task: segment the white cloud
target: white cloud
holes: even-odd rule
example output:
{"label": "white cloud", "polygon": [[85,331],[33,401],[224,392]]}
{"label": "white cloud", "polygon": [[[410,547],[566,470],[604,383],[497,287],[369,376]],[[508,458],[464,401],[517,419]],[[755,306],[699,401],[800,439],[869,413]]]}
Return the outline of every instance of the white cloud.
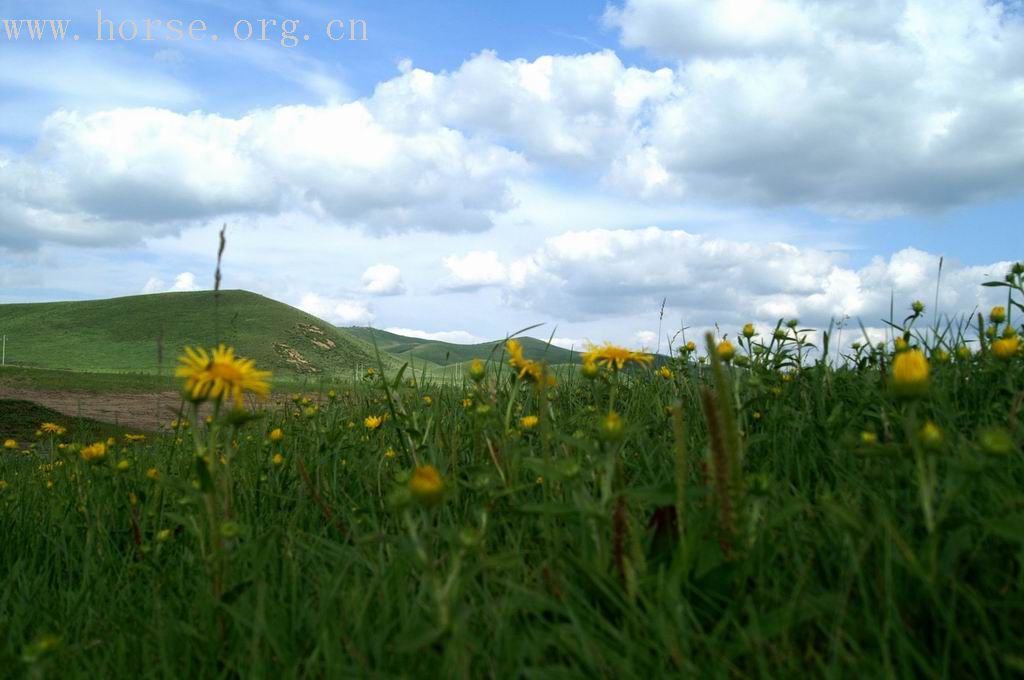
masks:
{"label": "white cloud", "polygon": [[1024,122],[1017,113],[1024,107],[1024,81],[1017,66],[1024,51],[1024,22],[1002,4],[976,0],[893,0],[867,3],[853,0],[628,0],[607,10],[606,21],[620,30],[622,44],[678,60],[673,95],[656,103],[648,122],[640,121],[634,148],[616,160],[606,180],[613,186],[650,195],[714,197],[774,204],[806,204],[820,210],[865,216],[933,210],[993,197],[1019,194],[1024,186]]}
{"label": "white cloud", "polygon": [[657,345],[658,339],[658,335],[656,332],[647,330],[636,331],[634,337],[635,341],[642,349],[652,350]]}
{"label": "white cloud", "polygon": [[[0,159],[0,245],[25,249],[47,240],[71,244],[125,244],[209,221],[255,214],[269,216],[298,212],[376,234],[413,231],[482,232],[516,205],[510,182],[523,173],[557,171],[583,186],[672,204],[793,205],[862,218],[905,212],[927,212],[987,199],[1019,195],[1024,187],[1024,79],[1018,67],[1024,55],[1024,23],[1019,15],[987,0],[892,0],[869,3],[847,0],[624,0],[606,14],[626,47],[643,47],[672,61],[663,68],[628,67],[614,51],[508,60],[484,51],[450,72],[429,72],[406,63],[367,98],[310,106],[286,105],[232,116],[198,111],[186,115],[164,108],[61,109],[44,120],[35,148]],[[451,283],[465,288],[482,284],[455,277]]]}
{"label": "white cloud", "polygon": [[374,315],[366,305],[356,300],[325,297],[314,293],[307,293],[302,296],[298,308],[312,315],[341,326],[352,325],[367,325],[374,319]]}
{"label": "white cloud", "polygon": [[148,279],[142,290],[144,294],[171,292],[190,292],[202,290],[202,287],[198,285],[195,275],[190,272],[182,272],[176,276],[174,282],[168,287],[164,281],[157,277],[152,277]]}
{"label": "white cloud", "polygon": [[589,344],[589,341],[583,339],[563,337],[554,337],[550,339],[552,345],[566,349],[574,350],[578,351],[585,350]]}
{"label": "white cloud", "polygon": [[484,338],[479,337],[467,331],[461,330],[449,331],[429,332],[421,330],[397,327],[389,327],[384,329],[385,331],[408,337],[458,344],[478,344],[488,341]]}
{"label": "white cloud", "polygon": [[276,214],[286,209],[300,209],[326,220],[360,226],[376,234],[411,230],[480,231],[490,228],[492,216],[513,206],[506,181],[524,166],[516,154],[445,127],[404,131],[382,125],[363,102],[323,106],[283,106],[234,118],[198,113],[184,115],[156,108],[118,109],[90,114],[59,111],[46,118],[37,147],[31,153],[0,161],[0,195],[6,207],[0,213],[0,243],[16,232],[20,238],[88,243],[129,243],[144,237],[178,232],[184,224],[236,213]]}
{"label": "white cloud", "polygon": [[[824,328],[831,318],[858,317],[871,324],[888,317],[890,293],[895,297],[898,313],[916,299],[933,301],[940,256],[911,248],[904,249],[887,258],[876,258],[862,268],[844,267],[841,253],[799,247],[783,242],[738,241],[652,227],[638,230],[593,230],[570,232],[546,240],[533,254],[504,262],[496,252],[443,259],[449,271],[466,273],[462,278],[503,291],[507,304],[571,320],[582,321],[631,314],[647,309],[655,319],[662,299],[668,297],[667,318],[708,326],[718,322],[735,325],[755,320],[768,327],[779,318],[799,317],[809,324]],[[938,303],[943,313],[968,313],[975,307],[996,303],[998,295],[980,285],[983,281],[1001,278],[1011,263],[1000,262],[984,266],[965,266],[946,258]],[[642,331],[633,338],[642,344],[657,345],[657,338],[649,331]],[[487,267],[451,266],[484,260]],[[472,273],[483,272],[504,273],[490,278]]]}
{"label": "white cloud", "polygon": [[363,289],[365,293],[377,295],[396,295],[404,293],[406,288],[401,275],[401,270],[396,266],[384,264],[377,264],[367,268],[362,277]]}
{"label": "white cloud", "polygon": [[463,256],[451,256],[443,258],[443,263],[448,275],[440,282],[440,288],[444,290],[473,290],[488,286],[499,285],[505,282],[508,276],[508,269],[498,260],[498,254],[494,251],[472,251]]}

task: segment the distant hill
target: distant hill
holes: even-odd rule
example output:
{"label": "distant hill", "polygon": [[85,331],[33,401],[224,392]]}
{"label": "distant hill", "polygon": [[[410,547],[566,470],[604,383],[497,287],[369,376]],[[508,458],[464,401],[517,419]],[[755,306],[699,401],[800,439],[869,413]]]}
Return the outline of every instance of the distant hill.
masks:
{"label": "distant hill", "polygon": [[[159,366],[165,374],[173,371],[184,345],[214,346],[218,340],[236,348],[237,354],[255,359],[257,365],[287,376],[347,375],[376,364],[373,348],[358,336],[290,306],[250,292],[235,290],[220,293],[219,312],[212,291],[142,295],[104,300],[0,305],[0,332],[7,335],[7,365],[87,371],[156,373]],[[395,363],[391,357],[385,357],[389,367]],[[158,358],[162,346],[162,363]]]}
{"label": "distant hill", "polygon": [[[404,336],[389,332],[365,327],[348,327],[341,329],[368,343],[374,338],[380,350],[401,359],[413,359],[430,362],[442,366],[464,363],[476,359],[486,360],[493,355],[499,356],[505,339],[476,344],[458,344]],[[552,364],[579,363],[579,354],[553,345],[549,345],[544,341],[528,337],[519,337],[526,357],[535,360],[544,360]]]}

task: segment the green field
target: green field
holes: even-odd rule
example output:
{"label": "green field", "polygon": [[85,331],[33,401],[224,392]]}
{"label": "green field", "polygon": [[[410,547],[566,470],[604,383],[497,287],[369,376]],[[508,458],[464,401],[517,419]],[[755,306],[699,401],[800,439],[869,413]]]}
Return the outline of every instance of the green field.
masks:
{"label": "green field", "polygon": [[[407,363],[419,374],[426,373],[437,379],[454,379],[471,359],[489,360],[502,340],[471,346],[411,338],[365,327],[339,328],[285,304],[245,291],[223,291],[218,298],[211,292],[167,293],[91,301],[0,305],[0,332],[7,334],[7,367],[0,368],[0,385],[13,382],[23,386],[35,379],[40,386],[62,385],[68,389],[141,391],[168,386],[184,345],[213,346],[221,341],[278,374],[278,386],[292,389],[329,380],[361,377],[367,368],[377,365],[374,341],[388,369]],[[568,351],[530,337],[522,338],[526,357],[564,365],[578,360]],[[23,369],[46,369],[36,374]]]}
{"label": "green field", "polygon": [[[551,386],[541,365],[495,358],[476,381],[440,382],[382,363],[375,374],[324,386],[324,392],[246,415],[223,406],[209,422],[194,415],[136,443],[122,437],[102,446],[87,428],[37,436],[28,420],[53,414],[26,412],[21,435],[0,452],[0,670],[12,677],[296,678],[371,677],[549,678],[764,677],[1015,677],[1024,672],[1024,364],[1020,343],[1024,264],[1010,276],[1012,305],[944,335],[920,327],[923,304],[892,330],[899,342],[856,346],[844,360],[795,359],[806,352],[795,321],[766,336],[736,332],[737,345],[708,336],[699,348],[657,366],[623,348],[627,371],[606,366],[562,371]],[[199,381],[221,374],[209,367],[195,370]]]}
{"label": "green field", "polygon": [[375,364],[373,346],[319,319],[287,305],[244,291],[222,291],[218,298],[212,291],[147,295],[92,301],[0,305],[0,326],[7,337],[7,363],[15,366],[95,372],[172,374],[182,348],[187,345],[211,346],[221,342],[235,347],[237,351],[278,372],[295,376],[352,374],[354,370]]}
{"label": "green field", "polygon": [[[368,342],[376,341],[377,345],[381,350],[406,361],[424,361],[441,366],[464,364],[474,359],[487,360],[501,354],[503,339],[485,343],[465,345],[403,336],[385,331],[363,327],[350,327],[345,329],[351,334]],[[579,354],[534,338],[520,338],[526,357],[535,360],[544,360],[553,365],[579,363]]]}

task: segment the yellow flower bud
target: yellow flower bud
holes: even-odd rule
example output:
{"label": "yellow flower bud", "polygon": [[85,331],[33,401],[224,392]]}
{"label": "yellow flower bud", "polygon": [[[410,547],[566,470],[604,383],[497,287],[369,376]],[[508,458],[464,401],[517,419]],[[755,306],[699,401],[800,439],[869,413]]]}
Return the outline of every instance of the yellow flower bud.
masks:
{"label": "yellow flower bud", "polygon": [[911,349],[899,353],[895,356],[892,366],[892,384],[897,393],[906,396],[913,396],[922,394],[927,391],[929,379],[929,363],[921,351],[917,349]]}
{"label": "yellow flower bud", "polygon": [[415,499],[424,505],[429,506],[435,505],[441,500],[444,489],[444,483],[439,473],[435,467],[429,464],[417,467],[409,482],[409,489]]}

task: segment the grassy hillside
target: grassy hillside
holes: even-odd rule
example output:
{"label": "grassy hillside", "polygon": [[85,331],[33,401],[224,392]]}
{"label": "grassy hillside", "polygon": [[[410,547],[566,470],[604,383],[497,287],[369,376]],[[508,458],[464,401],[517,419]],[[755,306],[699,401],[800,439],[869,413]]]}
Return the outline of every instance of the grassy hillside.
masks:
{"label": "grassy hillside", "polygon": [[[443,366],[467,362],[477,358],[485,360],[493,355],[499,357],[504,340],[497,340],[478,344],[466,345],[409,337],[365,327],[350,327],[343,330],[370,343],[371,337],[375,339],[380,350],[403,359],[413,358],[427,361]],[[544,341],[528,337],[519,338],[523,346],[525,356],[530,359],[547,361],[552,364],[578,363],[580,354],[555,346],[550,346]]]}
{"label": "grassy hillside", "polygon": [[221,291],[218,310],[212,291],[145,295],[93,301],[0,305],[0,332],[7,335],[7,364],[15,366],[82,371],[110,372],[171,373],[184,345],[213,346],[219,340],[235,347],[239,354],[255,359],[259,366],[269,368],[283,377],[344,375],[375,364],[373,348],[358,337],[288,305],[246,291]]}

